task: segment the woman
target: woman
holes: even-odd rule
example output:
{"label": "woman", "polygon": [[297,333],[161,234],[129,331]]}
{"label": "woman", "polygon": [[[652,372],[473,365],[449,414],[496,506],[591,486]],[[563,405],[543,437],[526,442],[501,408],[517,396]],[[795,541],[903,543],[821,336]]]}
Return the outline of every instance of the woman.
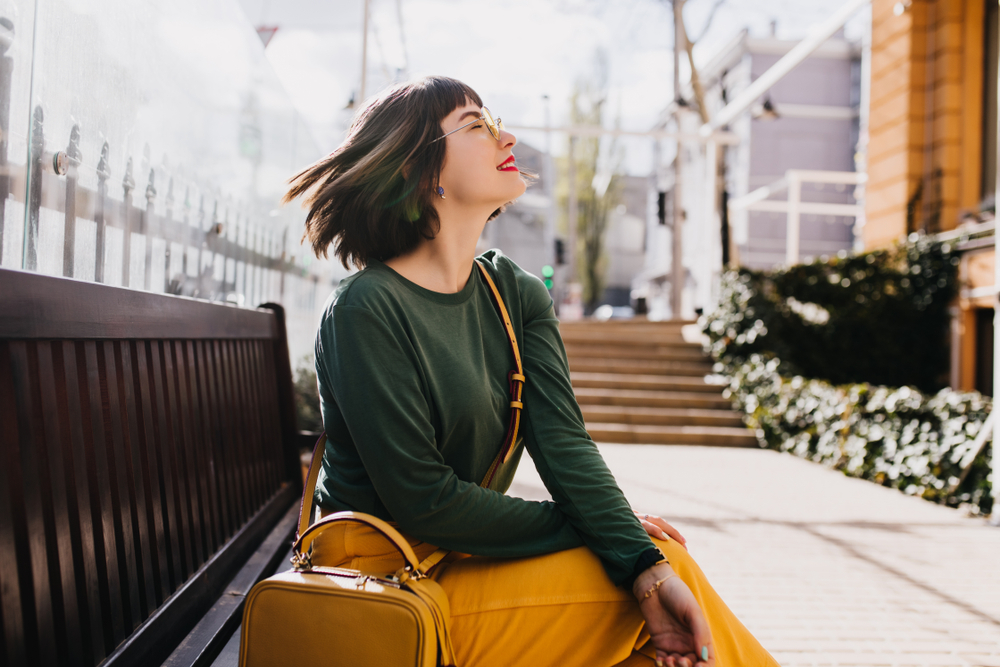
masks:
{"label": "woman", "polygon": [[[319,256],[333,244],[339,260],[365,268],[342,282],[327,303],[316,340],[316,364],[325,429],[329,435],[315,501],[327,512],[354,509],[394,522],[422,559],[440,546],[460,553],[440,565],[434,576],[448,593],[452,612],[452,639],[460,666],[565,664],[598,666],[656,664],[684,667],[776,664],[719,599],[685,549],[681,535],[661,518],[634,514],[587,433],[575,397],[551,299],[541,282],[494,249],[479,256],[506,303],[520,348],[525,378],[519,440],[486,489],[480,486],[504,438],[510,407],[508,377],[513,357],[503,327],[475,264],[475,245],[486,223],[525,191],[526,184],[514,161],[515,137],[494,120],[474,90],[450,78],[433,77],[395,87],[368,104],[356,118],[342,147],[294,177],[286,201],[307,194],[306,236]],[[327,563],[371,571],[393,571],[402,565],[392,551],[363,526],[351,527]],[[532,502],[504,495],[526,446],[554,502]]]}

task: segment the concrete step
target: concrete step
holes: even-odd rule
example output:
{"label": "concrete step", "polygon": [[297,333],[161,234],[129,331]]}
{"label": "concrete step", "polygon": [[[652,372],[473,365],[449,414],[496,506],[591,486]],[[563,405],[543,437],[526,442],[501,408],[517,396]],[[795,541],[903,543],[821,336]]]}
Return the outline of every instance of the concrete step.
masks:
{"label": "concrete step", "polygon": [[732,410],[712,409],[637,407],[614,405],[580,405],[586,423],[592,423],[647,425],[743,427],[743,422],[740,414]]}
{"label": "concrete step", "polygon": [[583,320],[572,322],[560,321],[561,330],[582,330],[621,331],[653,331],[660,330],[679,331],[686,326],[697,324],[697,321],[650,321],[643,318],[632,318],[634,319],[601,321],[595,320]]}
{"label": "concrete step", "polygon": [[712,364],[708,359],[683,361],[660,361],[636,359],[593,358],[568,356],[569,365],[572,372],[589,373],[600,373],[680,376],[689,377],[702,377],[712,372]]}
{"label": "concrete step", "polygon": [[570,377],[574,387],[585,388],[596,388],[646,390],[677,391],[688,391],[701,392],[709,394],[720,394],[725,387],[706,383],[702,377],[629,374],[601,373],[573,372]]}
{"label": "concrete step", "polygon": [[561,329],[560,333],[564,343],[601,344],[616,346],[635,346],[664,345],[697,348],[701,347],[700,343],[687,341],[679,333],[665,332],[623,332],[601,331],[565,330]]}
{"label": "concrete step", "polygon": [[659,345],[655,344],[640,346],[636,345],[620,346],[610,343],[596,344],[572,341],[568,342],[564,341],[568,356],[582,358],[627,358],[649,360],[705,360],[705,354],[701,347],[696,345]]}
{"label": "concrete step", "polygon": [[598,388],[578,388],[574,392],[581,407],[592,405],[609,405],[633,407],[688,408],[731,410],[731,401],[720,395],[713,395],[700,392],[626,390]]}
{"label": "concrete step", "polygon": [[759,446],[753,433],[746,428],[702,426],[653,426],[588,422],[586,426],[589,433],[595,442],[616,443],[693,445],[708,445],[732,447],[754,447]]}

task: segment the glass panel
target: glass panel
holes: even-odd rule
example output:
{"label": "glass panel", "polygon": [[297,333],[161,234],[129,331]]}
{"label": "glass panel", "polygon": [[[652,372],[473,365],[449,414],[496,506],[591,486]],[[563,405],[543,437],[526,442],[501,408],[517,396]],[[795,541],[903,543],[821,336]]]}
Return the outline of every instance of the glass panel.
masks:
{"label": "glass panel", "polygon": [[18,269],[22,267],[23,234],[24,228],[25,171],[24,167],[27,153],[28,118],[31,83],[32,41],[35,6],[34,0],[0,0],[0,96],[0,201],[4,201],[0,223],[0,267]]}
{"label": "glass panel", "polygon": [[309,352],[321,290],[314,289],[345,274],[334,262],[314,262],[299,244],[304,213],[298,205],[278,206],[287,178],[321,155],[265,58],[259,38],[235,0],[0,0],[0,45],[6,18],[14,27],[10,48],[0,60],[0,89],[9,96],[10,132],[4,133],[12,186],[5,204],[0,256],[3,266],[109,284],[253,306],[270,300],[284,303],[291,319],[310,323],[305,332],[291,331],[293,355]]}

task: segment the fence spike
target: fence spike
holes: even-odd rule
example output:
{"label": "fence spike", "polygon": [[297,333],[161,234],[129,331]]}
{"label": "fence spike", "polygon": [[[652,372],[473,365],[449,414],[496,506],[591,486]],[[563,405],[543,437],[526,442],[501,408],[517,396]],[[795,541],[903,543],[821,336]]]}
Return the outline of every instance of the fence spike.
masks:
{"label": "fence spike", "polygon": [[37,271],[37,251],[39,219],[42,196],[42,184],[43,172],[42,159],[44,151],[44,113],[43,108],[39,105],[34,108],[31,128],[30,151],[31,160],[29,171],[28,206],[28,224],[24,241],[23,269],[30,271]]}
{"label": "fence spike", "polygon": [[79,124],[74,124],[71,129],[69,141],[64,154],[64,161],[57,158],[57,163],[63,167],[61,171],[57,168],[57,173],[64,173],[66,177],[64,216],[63,254],[63,275],[67,277],[73,277],[75,273],[75,249],[76,213],[76,190],[78,167],[81,162],[82,155],[79,146],[81,133]]}

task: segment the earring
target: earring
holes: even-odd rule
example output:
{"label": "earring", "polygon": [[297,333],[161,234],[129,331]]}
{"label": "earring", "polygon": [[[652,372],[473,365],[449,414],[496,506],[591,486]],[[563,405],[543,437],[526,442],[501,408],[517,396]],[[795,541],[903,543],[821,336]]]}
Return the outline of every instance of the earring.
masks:
{"label": "earring", "polygon": [[442,199],[445,199],[444,191],[443,187],[439,186],[437,188],[437,192],[438,196]]}

